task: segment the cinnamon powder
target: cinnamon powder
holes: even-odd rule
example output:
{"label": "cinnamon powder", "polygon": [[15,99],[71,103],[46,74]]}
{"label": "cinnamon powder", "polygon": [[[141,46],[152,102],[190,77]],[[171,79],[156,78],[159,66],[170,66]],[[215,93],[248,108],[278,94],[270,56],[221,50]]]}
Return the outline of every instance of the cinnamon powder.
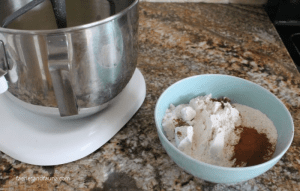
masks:
{"label": "cinnamon powder", "polygon": [[180,127],[181,126],[189,126],[189,124],[185,122],[181,119],[175,119],[173,120],[175,123],[176,124]]}
{"label": "cinnamon powder", "polygon": [[240,139],[238,143],[234,147],[234,154],[232,158],[230,159],[232,160],[236,159],[234,166],[240,166],[246,163],[246,166],[251,166],[255,165],[260,164],[270,159],[276,149],[273,146],[269,141],[265,133],[263,133],[259,134],[256,129],[240,126],[237,127],[235,127],[235,131],[240,133]]}

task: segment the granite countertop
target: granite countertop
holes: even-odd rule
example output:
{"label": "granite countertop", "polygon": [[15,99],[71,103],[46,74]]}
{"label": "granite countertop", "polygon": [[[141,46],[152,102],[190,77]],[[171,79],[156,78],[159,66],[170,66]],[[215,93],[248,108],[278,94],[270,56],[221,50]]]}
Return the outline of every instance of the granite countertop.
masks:
{"label": "granite countertop", "polygon": [[[174,3],[143,3],[140,6],[139,43],[139,50],[138,67],[145,77],[147,88],[146,98],[142,106],[129,122],[110,141],[90,155],[80,160],[59,166],[35,166],[20,162],[0,152],[0,190],[90,190],[94,191],[119,190],[214,190],[300,190],[300,76],[295,66],[267,15],[261,6],[191,3],[178,4]],[[185,172],[174,163],[165,152],[158,138],[154,121],[154,109],[158,98],[167,87],[179,80],[190,76],[209,73],[214,73],[232,75],[246,79],[265,87],[276,95],[287,107],[293,116],[295,127],[295,135],[292,145],[280,161],[271,169],[257,178],[235,185],[216,184],[204,181]],[[22,181],[16,177],[70,177],[60,181]]]}

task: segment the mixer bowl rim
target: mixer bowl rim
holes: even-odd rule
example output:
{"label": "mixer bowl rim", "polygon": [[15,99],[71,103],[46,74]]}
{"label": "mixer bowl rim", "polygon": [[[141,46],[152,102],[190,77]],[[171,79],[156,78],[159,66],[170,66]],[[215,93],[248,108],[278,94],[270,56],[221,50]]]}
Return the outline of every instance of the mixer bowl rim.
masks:
{"label": "mixer bowl rim", "polygon": [[47,34],[62,33],[71,32],[75,31],[82,30],[89,28],[106,23],[116,19],[123,16],[124,15],[128,12],[134,7],[138,4],[139,0],[135,0],[132,4],[120,12],[116,14],[106,18],[102,20],[97,21],[82,25],[66,28],[59,29],[43,30],[28,30],[12,29],[0,27],[0,33],[4,32],[5,33],[14,33],[23,34]]}

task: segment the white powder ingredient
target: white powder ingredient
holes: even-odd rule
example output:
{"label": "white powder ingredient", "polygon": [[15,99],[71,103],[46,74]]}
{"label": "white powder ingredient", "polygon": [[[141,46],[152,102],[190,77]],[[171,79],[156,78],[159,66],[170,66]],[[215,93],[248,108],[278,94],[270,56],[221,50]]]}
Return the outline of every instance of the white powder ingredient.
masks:
{"label": "white powder ingredient", "polygon": [[177,148],[185,153],[189,155],[191,155],[192,142],[193,136],[193,127],[191,126],[183,126],[179,127],[176,127],[175,130],[175,140]]}
{"label": "white powder ingredient", "polygon": [[[180,150],[194,158],[203,162],[219,166],[232,167],[234,164],[235,160],[230,160],[234,153],[234,146],[238,143],[240,136],[234,132],[235,127],[241,125],[247,127],[253,127],[260,133],[265,133],[269,139],[271,144],[276,144],[277,140],[277,131],[272,122],[267,116],[258,110],[243,105],[226,103],[222,103],[211,100],[211,94],[206,96],[200,96],[193,99],[187,104],[181,104],[176,107],[171,104],[169,109],[167,110],[162,123],[163,128],[168,139]],[[184,121],[186,125],[179,127],[177,121],[180,120]],[[179,136],[176,134],[180,131]]]}
{"label": "white powder ingredient", "polygon": [[185,121],[189,121],[193,119],[196,115],[196,113],[194,109],[192,107],[188,106],[181,109],[181,115],[183,120]]}

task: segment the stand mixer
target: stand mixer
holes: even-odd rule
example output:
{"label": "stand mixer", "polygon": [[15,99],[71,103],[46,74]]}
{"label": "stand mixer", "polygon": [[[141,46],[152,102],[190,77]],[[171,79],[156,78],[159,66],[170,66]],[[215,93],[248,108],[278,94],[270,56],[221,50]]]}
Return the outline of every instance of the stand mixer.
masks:
{"label": "stand mixer", "polygon": [[[137,61],[138,1],[125,0],[113,2],[105,0],[92,0],[88,1],[78,0],[66,0],[65,10],[55,11],[59,6],[52,2],[60,2],[60,5],[64,4],[62,0],[47,0],[43,1],[37,0],[2,0],[0,7],[0,22],[7,28],[0,28],[0,51],[2,71],[6,72],[5,78],[8,82],[8,91],[15,97],[32,105],[45,106],[45,110],[49,108],[58,108],[60,117],[66,117],[81,114],[81,110],[96,112],[106,107],[107,103],[121,92],[130,80],[136,68]],[[36,6],[30,8],[31,3]],[[25,6],[27,11],[23,11]],[[33,2],[40,2],[39,4]]]}
{"label": "stand mixer", "polygon": [[[32,164],[43,165],[54,165],[70,162],[86,156],[101,146],[123,127],[143,103],[146,90],[144,78],[140,71],[136,68],[137,62],[138,1],[124,0],[120,1],[108,0],[93,0],[89,1],[77,0],[2,0],[0,7],[0,75],[0,101],[1,106],[0,113],[4,118],[3,124],[0,128],[0,150],[20,161]],[[71,149],[73,154],[68,154]]]}

